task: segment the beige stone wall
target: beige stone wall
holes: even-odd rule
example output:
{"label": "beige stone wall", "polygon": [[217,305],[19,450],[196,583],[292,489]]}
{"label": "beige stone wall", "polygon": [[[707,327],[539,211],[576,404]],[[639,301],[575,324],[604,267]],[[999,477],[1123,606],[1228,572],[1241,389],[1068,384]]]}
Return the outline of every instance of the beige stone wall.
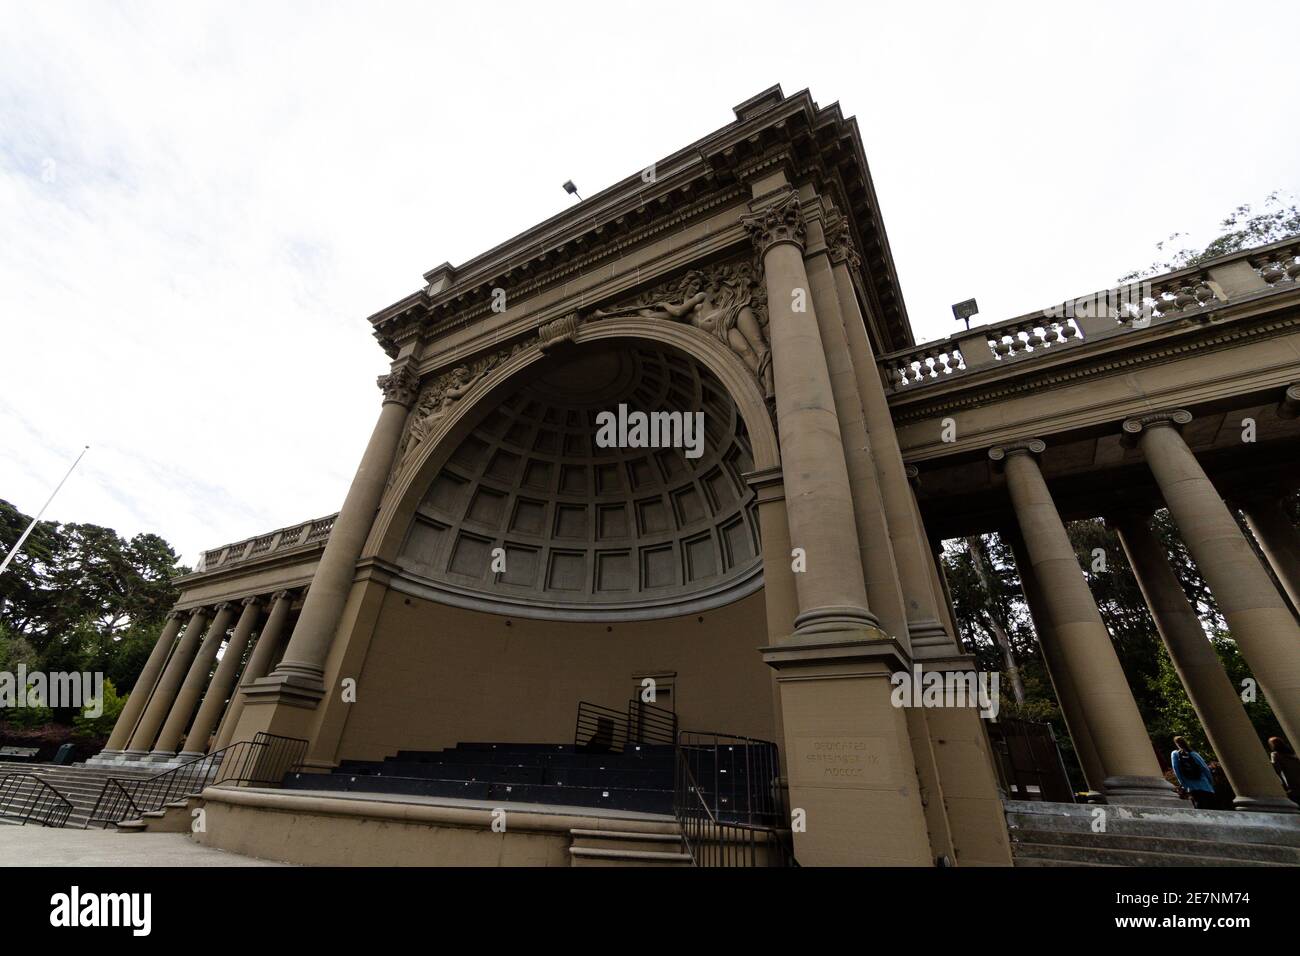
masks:
{"label": "beige stone wall", "polygon": [[673,702],[683,729],[718,731],[775,740],[770,671],[756,651],[767,640],[763,592],[703,614],[658,621],[606,624],[577,624],[518,619],[454,608],[389,591],[383,602],[358,683],[357,702],[348,706],[338,753],[340,759],[379,759],[400,749],[440,749],[461,741],[572,742],[578,700],[624,709],[641,675],[673,673]]}

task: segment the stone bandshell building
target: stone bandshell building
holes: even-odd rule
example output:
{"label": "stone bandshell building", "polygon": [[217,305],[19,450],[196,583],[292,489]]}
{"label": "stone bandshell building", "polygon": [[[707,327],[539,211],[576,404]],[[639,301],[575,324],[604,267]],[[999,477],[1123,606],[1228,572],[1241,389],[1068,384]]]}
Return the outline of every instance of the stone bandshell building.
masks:
{"label": "stone bandshell building", "polygon": [[[488,806],[453,800],[356,799],[321,784],[342,766],[476,743],[572,745],[578,702],[619,705],[651,685],[675,727],[775,743],[795,855],[802,865],[1009,865],[1012,856],[999,780],[977,706],[895,707],[892,674],[969,672],[936,556],[943,538],[1000,530],[1012,539],[1047,665],[1091,790],[1113,805],[1176,805],[1064,528],[1065,520],[1099,516],[1115,522],[1161,633],[1245,811],[1294,812],[1145,519],[1167,506],[1286,733],[1300,740],[1300,539],[1275,509],[1295,486],[1300,386],[1300,242],[1278,243],[916,346],[856,123],[837,108],[772,88],[738,106],[731,124],[463,265],[432,268],[423,287],[368,319],[390,363],[373,434],[339,513],[210,551],[192,575],[99,763],[172,765],[266,733],[307,741],[296,789],[208,789],[208,843],[259,855],[310,862],[569,862],[571,834],[592,826],[669,834],[651,815],[591,818],[519,802],[505,834],[493,831]],[[611,448],[597,441],[597,415],[618,408],[704,417],[699,453],[632,442]],[[1265,553],[1266,567],[1233,516],[1241,508]]]}

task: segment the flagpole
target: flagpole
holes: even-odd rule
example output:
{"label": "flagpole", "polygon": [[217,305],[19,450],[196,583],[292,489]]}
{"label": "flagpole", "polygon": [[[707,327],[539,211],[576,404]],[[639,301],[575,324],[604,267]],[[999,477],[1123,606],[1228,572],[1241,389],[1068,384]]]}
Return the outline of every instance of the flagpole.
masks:
{"label": "flagpole", "polygon": [[36,516],[27,527],[16,543],[0,563],[0,575],[4,572],[17,554],[53,500],[82,459],[90,446],[86,445],[51,494]]}

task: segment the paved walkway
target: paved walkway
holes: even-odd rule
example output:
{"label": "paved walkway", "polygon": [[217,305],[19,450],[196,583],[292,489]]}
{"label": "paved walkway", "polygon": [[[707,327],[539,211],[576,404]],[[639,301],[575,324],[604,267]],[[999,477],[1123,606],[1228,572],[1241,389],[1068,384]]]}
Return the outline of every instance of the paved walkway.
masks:
{"label": "paved walkway", "polygon": [[27,826],[0,825],[0,866],[76,867],[83,866],[142,867],[161,866],[214,867],[269,866],[284,865],[201,846],[182,833],[126,834],[100,829],[64,829]]}

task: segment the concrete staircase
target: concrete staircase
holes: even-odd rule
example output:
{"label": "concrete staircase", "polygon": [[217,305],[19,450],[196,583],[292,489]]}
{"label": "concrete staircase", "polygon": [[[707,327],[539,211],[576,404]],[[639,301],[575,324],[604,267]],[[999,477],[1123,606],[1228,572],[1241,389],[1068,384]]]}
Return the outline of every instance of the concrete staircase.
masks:
{"label": "concrete staircase", "polygon": [[[1021,801],[1007,801],[1006,812],[1015,865],[1023,867],[1066,866],[1136,866],[1140,867],[1207,866],[1300,866],[1300,815],[1198,810],[1191,808],[1148,808],[1112,805],[1102,806]],[[1094,831],[1097,810],[1103,811],[1104,830]]]}
{"label": "concrete staircase", "polygon": [[685,851],[680,833],[661,833],[615,829],[585,829],[573,828],[570,832],[572,842],[569,850],[571,866],[665,866],[688,867],[693,865],[690,856]]}
{"label": "concrete staircase", "polygon": [[12,766],[14,770],[31,773],[42,778],[68,799],[73,804],[73,810],[66,824],[70,828],[84,828],[107,779],[114,777],[121,779],[146,779],[160,772],[153,768],[142,770],[116,768],[88,767],[84,765],[24,764]]}

